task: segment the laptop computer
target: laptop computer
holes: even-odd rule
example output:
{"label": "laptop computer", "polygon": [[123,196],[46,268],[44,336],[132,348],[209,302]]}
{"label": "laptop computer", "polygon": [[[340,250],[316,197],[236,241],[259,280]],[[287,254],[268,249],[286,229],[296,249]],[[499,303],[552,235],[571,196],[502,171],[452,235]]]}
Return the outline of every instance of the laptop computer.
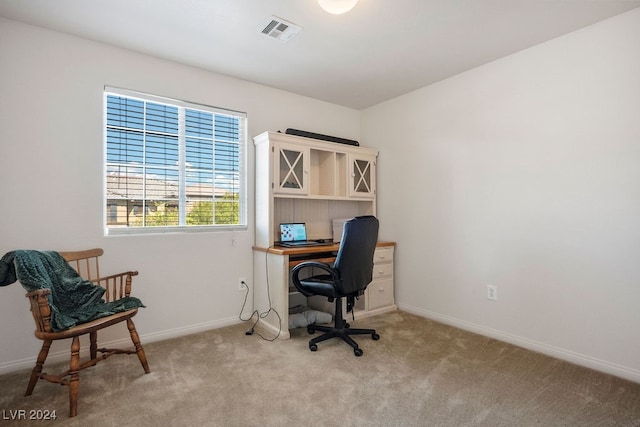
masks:
{"label": "laptop computer", "polygon": [[280,241],[276,243],[280,246],[287,247],[314,246],[330,245],[334,243],[328,242],[312,240],[307,239],[306,223],[280,223]]}

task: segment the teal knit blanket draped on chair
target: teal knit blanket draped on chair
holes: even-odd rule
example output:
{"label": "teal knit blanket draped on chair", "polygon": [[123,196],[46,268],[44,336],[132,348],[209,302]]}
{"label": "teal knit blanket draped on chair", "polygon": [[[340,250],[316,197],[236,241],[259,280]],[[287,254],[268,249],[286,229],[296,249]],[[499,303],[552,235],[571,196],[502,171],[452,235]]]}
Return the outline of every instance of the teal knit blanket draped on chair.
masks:
{"label": "teal knit blanket draped on chair", "polygon": [[66,261],[57,251],[16,250],[6,253],[0,260],[0,286],[6,286],[18,280],[27,291],[47,288],[51,289],[51,293],[48,297],[52,312],[51,325],[53,331],[61,331],[82,323],[131,309],[144,306],[138,298],[132,297],[126,297],[110,302],[106,302],[102,299],[105,289],[81,277]]}

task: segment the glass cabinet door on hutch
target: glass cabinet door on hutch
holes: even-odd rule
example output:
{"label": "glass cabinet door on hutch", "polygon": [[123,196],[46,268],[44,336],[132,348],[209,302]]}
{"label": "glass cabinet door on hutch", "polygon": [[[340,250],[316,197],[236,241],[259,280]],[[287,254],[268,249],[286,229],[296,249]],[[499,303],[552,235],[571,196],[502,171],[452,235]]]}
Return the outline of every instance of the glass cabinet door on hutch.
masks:
{"label": "glass cabinet door on hutch", "polygon": [[275,159],[276,163],[275,172],[276,175],[275,180],[276,187],[274,192],[289,194],[306,194],[308,190],[309,149],[283,144],[278,144],[273,146],[276,152]]}
{"label": "glass cabinet door on hutch", "polygon": [[350,196],[363,197],[373,198],[375,194],[375,158],[365,157],[360,157],[352,156],[351,163],[351,175]]}

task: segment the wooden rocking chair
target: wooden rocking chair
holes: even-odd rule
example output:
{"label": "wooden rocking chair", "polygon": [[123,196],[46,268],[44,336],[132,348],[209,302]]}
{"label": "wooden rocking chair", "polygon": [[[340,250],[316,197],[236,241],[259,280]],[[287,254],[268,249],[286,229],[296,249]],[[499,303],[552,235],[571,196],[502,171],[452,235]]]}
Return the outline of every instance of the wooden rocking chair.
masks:
{"label": "wooden rocking chair", "polygon": [[[40,289],[26,294],[31,304],[31,309],[36,325],[35,336],[44,342],[39,353],[35,367],[33,368],[25,396],[31,395],[38,380],[42,379],[69,387],[70,418],[76,416],[78,412],[79,386],[79,371],[92,366],[114,354],[131,354],[136,353],[145,372],[150,372],[146,356],[134,324],[132,318],[137,312],[137,308],[100,318],[57,332],[53,331],[51,327],[51,308],[48,301],[49,289]],[[138,271],[130,271],[100,278],[98,258],[103,254],[103,249],[91,249],[86,251],[68,252],[59,252],[62,256],[79,274],[83,278],[105,288],[104,298],[106,302],[114,301],[131,294],[132,277],[137,275]],[[53,375],[42,372],[52,341],[72,338],[70,365],[69,370],[58,375]],[[97,348],[97,331],[112,325],[125,321],[135,349],[117,349]],[[90,344],[90,360],[80,363],[80,335],[89,334]]]}

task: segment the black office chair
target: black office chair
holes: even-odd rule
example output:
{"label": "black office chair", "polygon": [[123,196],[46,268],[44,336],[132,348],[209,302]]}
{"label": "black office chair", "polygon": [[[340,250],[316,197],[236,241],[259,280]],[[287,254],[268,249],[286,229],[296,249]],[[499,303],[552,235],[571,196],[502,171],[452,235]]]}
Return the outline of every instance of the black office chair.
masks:
{"label": "black office chair", "polygon": [[[361,356],[363,352],[349,335],[359,335],[370,334],[373,340],[381,338],[374,329],[352,329],[343,318],[342,299],[347,298],[347,312],[351,312],[356,298],[362,295],[372,279],[374,252],[376,247],[379,224],[377,219],[373,216],[359,216],[345,222],[339,251],[333,266],[316,261],[311,261],[300,263],[293,268],[291,274],[292,281],[297,290],[307,297],[314,295],[320,295],[328,298],[329,302],[335,301],[335,308],[334,327],[311,324],[306,328],[311,335],[317,330],[326,333],[309,341],[309,347],[311,351],[317,351],[317,343],[337,336],[353,347],[355,356]],[[321,269],[323,273],[302,279],[299,274],[305,269],[311,267]]]}

